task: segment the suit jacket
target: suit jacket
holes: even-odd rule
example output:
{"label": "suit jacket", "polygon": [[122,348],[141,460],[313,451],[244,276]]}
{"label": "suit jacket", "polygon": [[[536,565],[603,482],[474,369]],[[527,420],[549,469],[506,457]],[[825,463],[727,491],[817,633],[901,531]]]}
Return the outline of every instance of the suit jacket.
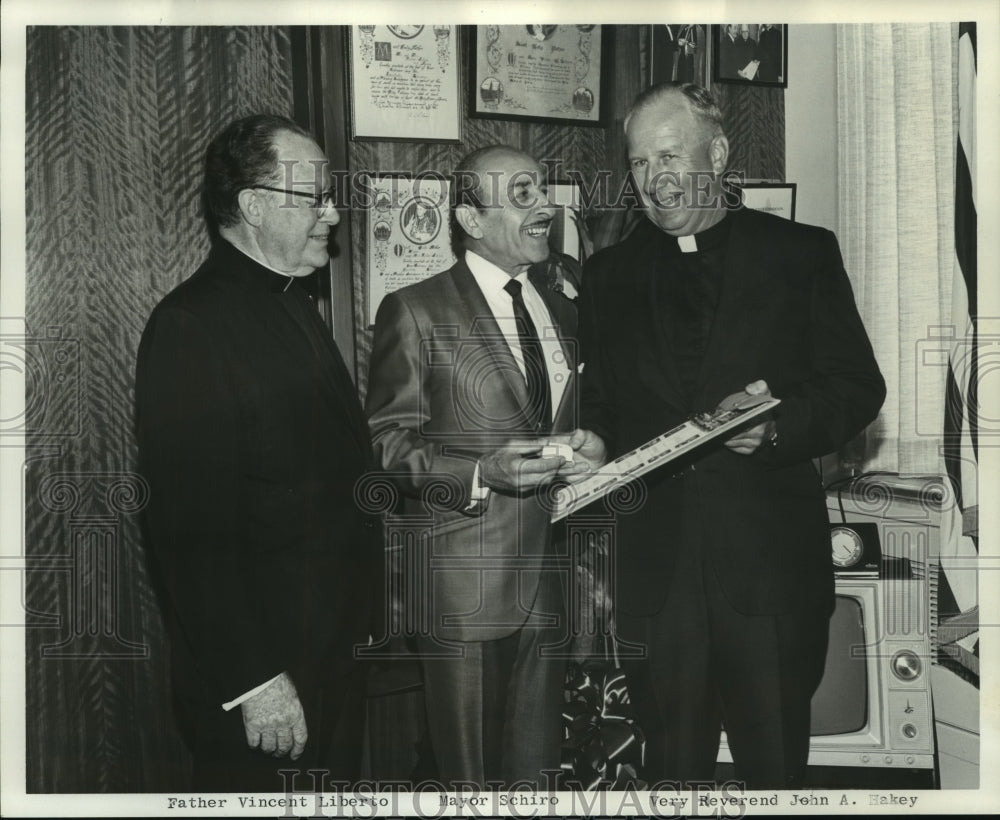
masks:
{"label": "suit jacket", "polygon": [[163,299],[151,315],[139,347],[136,382],[137,422],[140,468],[151,489],[145,520],[155,570],[165,596],[176,686],[187,695],[218,706],[286,670],[299,686],[333,681],[352,666],[352,645],[366,640],[380,609],[382,540],[379,519],[361,512],[354,502],[355,481],[373,464],[368,430],[352,382],[328,332],[300,286],[260,265],[221,239],[198,271]]}
{"label": "suit jacket", "polygon": [[[508,635],[525,624],[533,609],[543,609],[552,602],[536,602],[541,558],[552,553],[549,512],[532,491],[519,496],[492,491],[486,501],[467,510],[477,458],[511,438],[525,438],[527,393],[524,380],[479,287],[463,260],[447,271],[388,295],[377,313],[366,406],[377,458],[403,495],[402,511],[416,521],[422,517],[432,529],[434,561],[430,608],[435,636],[465,641],[490,640]],[[572,431],[576,422],[576,351],[569,339],[576,331],[575,306],[564,296],[537,286],[560,333],[571,376],[554,418],[553,432]]]}
{"label": "suit jacket", "polygon": [[686,402],[653,296],[653,281],[662,234],[648,219],[622,243],[597,254],[587,263],[580,303],[583,425],[603,436],[613,456],[623,454],[684,421],[693,412],[714,409],[722,398],[761,378],[782,402],[775,410],[778,439],[750,456],[737,455],[718,443],[697,450],[689,465],[672,464],[644,476],[647,500],[634,514],[620,514],[617,524],[618,574],[617,606],[628,613],[653,614],[662,606],[675,557],[698,540],[730,601],[740,612],[773,615],[812,603],[832,607],[833,583],[824,489],[810,459],[836,450],[857,434],[876,416],[886,389],[856,307],[835,237],[828,231],[748,209],[734,212],[725,255],[722,290],[692,404]]}
{"label": "suit jacket", "polygon": [[757,79],[762,81],[777,82],[783,71],[782,50],[782,36],[781,29],[769,28],[759,33],[756,57],[760,62]]}
{"label": "suit jacket", "polygon": [[723,34],[720,41],[720,51],[719,64],[720,76],[727,78],[738,79],[738,71],[745,66],[745,62],[739,62],[745,50],[738,35],[733,39],[727,34]]}

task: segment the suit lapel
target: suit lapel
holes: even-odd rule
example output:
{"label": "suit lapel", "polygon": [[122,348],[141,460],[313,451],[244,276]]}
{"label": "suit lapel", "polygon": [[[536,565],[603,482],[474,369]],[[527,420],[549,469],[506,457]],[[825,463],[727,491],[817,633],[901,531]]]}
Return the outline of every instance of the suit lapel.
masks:
{"label": "suit lapel", "polygon": [[759,337],[753,326],[754,318],[760,314],[750,306],[755,304],[754,289],[760,278],[762,267],[757,257],[752,230],[747,226],[743,210],[730,214],[732,222],[726,248],[721,293],[699,373],[696,399],[700,404],[717,402],[725,396],[721,393],[731,392],[736,388],[730,385],[715,386],[714,381],[723,374],[732,371],[736,362],[745,361],[754,343]]}
{"label": "suit lapel", "polygon": [[[637,334],[637,360],[640,374],[660,398],[671,406],[686,410],[680,379],[675,366],[674,349],[665,330],[660,308],[662,297],[661,290],[665,285],[661,273],[663,248],[659,229],[649,224],[642,234],[643,243],[635,257],[637,263],[634,272],[635,299],[631,303],[640,306],[637,318],[643,325]],[[643,339],[651,339],[653,344],[643,345]]]}
{"label": "suit lapel", "polygon": [[560,344],[569,373],[559,404],[553,411],[553,431],[569,427],[576,427],[578,420],[572,417],[565,418],[576,405],[575,396],[578,360],[579,358],[575,343],[577,330],[576,309],[569,299],[562,295],[553,291],[535,277],[531,277],[532,283],[544,302],[556,327]]}
{"label": "suit lapel", "polygon": [[557,330],[559,340],[567,365],[571,371],[575,373],[577,358],[575,347],[570,341],[576,334],[575,308],[568,298],[552,290],[538,277],[529,276],[533,285],[545,304]]}
{"label": "suit lapel", "polygon": [[519,408],[526,408],[528,400],[527,388],[513,355],[487,302],[464,260],[460,260],[451,270],[452,279],[465,304],[469,322],[469,336],[480,340],[490,353],[498,370],[502,373]]}
{"label": "suit lapel", "polygon": [[[287,298],[281,300],[282,306],[305,337],[321,366],[324,377],[322,386],[327,398],[348,424],[352,437],[366,460],[370,457],[371,449],[370,436],[352,380],[338,348],[317,313],[318,322],[311,321],[313,316],[300,316],[298,310],[289,300],[294,297],[290,293]],[[300,305],[303,311],[316,309],[311,303]],[[302,293],[300,298],[309,299]]]}
{"label": "suit lapel", "polygon": [[331,372],[330,383],[350,422],[354,438],[366,459],[371,456],[371,441],[369,428],[358,397],[356,387],[340,352],[331,334],[327,332],[324,324],[324,331],[321,335],[329,352],[327,369]]}
{"label": "suit lapel", "polygon": [[[275,287],[275,282],[283,277],[264,267],[227,241],[220,239],[214,244],[210,258],[221,276],[232,282],[242,293],[249,288],[266,298],[269,310],[276,299],[291,320],[294,330],[283,323],[274,330],[283,335],[292,350],[311,350],[320,366],[323,376],[320,386],[338,420],[343,420],[350,429],[350,435],[367,463],[371,458],[371,444],[367,426],[353,383],[337,347],[321,318],[304,291],[286,293]],[[303,301],[296,303],[291,300],[297,297]]]}

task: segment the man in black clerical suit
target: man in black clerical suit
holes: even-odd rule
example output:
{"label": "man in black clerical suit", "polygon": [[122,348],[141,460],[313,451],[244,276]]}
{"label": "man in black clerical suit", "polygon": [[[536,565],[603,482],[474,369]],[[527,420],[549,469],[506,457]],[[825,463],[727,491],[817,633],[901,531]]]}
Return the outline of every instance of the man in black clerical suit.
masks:
{"label": "man in black clerical suit", "polygon": [[756,58],[760,61],[756,79],[768,82],[780,82],[783,77],[782,42],[782,31],[779,25],[771,24],[762,24],[759,31]]}
{"label": "man in black clerical suit", "polygon": [[876,415],[886,392],[832,232],[737,207],[740,199],[719,184],[728,159],[728,143],[717,104],[703,87],[660,85],[641,94],[624,123],[631,172],[642,191],[647,218],[626,240],[587,261],[580,300],[583,421],[587,440],[573,445],[594,463],[623,454],[741,390],[782,399],[766,420],[644,477],[645,504],[616,521],[616,619],[619,637],[646,646],[647,658],[624,662],[636,715],[647,737],[647,780],[711,781],[724,722],[738,777],[751,788],[786,788],[801,785],[807,761],[811,698],[822,677],[834,589],[824,491],[811,459],[835,450],[859,433]]}
{"label": "man in black clerical suit", "polygon": [[[360,750],[363,680],[353,647],[369,643],[379,611],[381,532],[378,520],[360,512],[354,501],[354,484],[373,464],[368,429],[346,366],[300,279],[328,261],[329,232],[340,219],[325,189],[326,157],[308,133],[287,118],[259,114],[234,122],[212,141],[207,151],[203,195],[214,242],[209,257],[194,275],[165,297],[150,316],[138,353],[136,392],[140,470],[151,488],[146,521],[153,568],[162,591],[171,641],[174,690],[179,722],[194,755],[194,787],[201,791],[285,791],[286,781],[278,769],[322,769],[335,779],[355,779]],[[305,775],[300,787],[313,788],[312,778]]]}
{"label": "man in black clerical suit", "polygon": [[739,26],[734,24],[727,24],[719,44],[720,49],[719,66],[720,76],[726,79],[739,79],[738,71],[745,67],[745,62],[740,62],[743,55],[743,47],[739,37]]}
{"label": "man in black clerical suit", "polygon": [[739,68],[741,70],[746,69],[749,64],[756,58],[757,41],[750,36],[750,30],[748,24],[741,24],[739,27],[739,37],[737,41],[737,48]]}

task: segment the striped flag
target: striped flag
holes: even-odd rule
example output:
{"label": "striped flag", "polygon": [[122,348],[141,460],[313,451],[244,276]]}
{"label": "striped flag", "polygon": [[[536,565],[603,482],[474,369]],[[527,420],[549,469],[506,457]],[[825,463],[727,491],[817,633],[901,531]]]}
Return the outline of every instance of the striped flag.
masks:
{"label": "striped flag", "polygon": [[955,227],[955,266],[953,280],[952,313],[955,332],[950,351],[943,435],[944,462],[956,503],[942,524],[942,567],[959,611],[966,611],[977,605],[975,567],[977,528],[972,525],[977,519],[978,406],[977,385],[977,249],[975,106],[976,82],[976,23],[960,23],[959,28],[958,90],[959,121],[956,160]]}

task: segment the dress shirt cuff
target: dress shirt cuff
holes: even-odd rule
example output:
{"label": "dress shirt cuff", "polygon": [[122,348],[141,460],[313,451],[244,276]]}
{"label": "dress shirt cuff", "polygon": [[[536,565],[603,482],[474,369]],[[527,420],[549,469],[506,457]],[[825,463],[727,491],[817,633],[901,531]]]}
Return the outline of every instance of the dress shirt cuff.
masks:
{"label": "dress shirt cuff", "polygon": [[465,509],[466,511],[474,509],[488,498],[491,491],[489,487],[481,486],[480,481],[480,466],[477,461],[474,471],[469,496],[470,502]]}
{"label": "dress shirt cuff", "polygon": [[234,699],[221,705],[224,711],[229,711],[264,690],[280,677],[280,673],[273,678],[248,691]]}

